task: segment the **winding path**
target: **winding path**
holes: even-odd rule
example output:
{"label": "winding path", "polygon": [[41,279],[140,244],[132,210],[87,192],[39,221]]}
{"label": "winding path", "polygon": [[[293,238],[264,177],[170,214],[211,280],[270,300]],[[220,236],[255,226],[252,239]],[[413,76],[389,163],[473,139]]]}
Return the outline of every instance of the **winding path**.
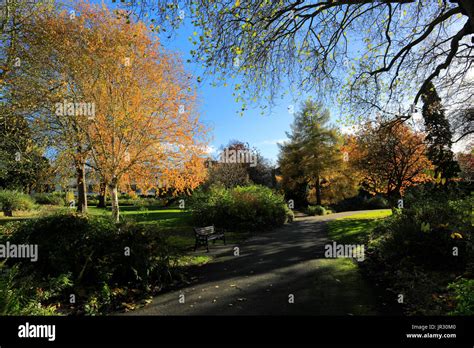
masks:
{"label": "winding path", "polygon": [[[327,237],[327,221],[363,212],[347,212],[315,217],[299,217],[292,223],[275,230],[251,238],[239,245],[240,256],[234,256],[234,245],[221,246],[221,241],[210,246],[211,254],[216,257],[211,263],[200,266],[192,283],[184,288],[159,295],[148,305],[125,315],[326,315],[376,315],[375,297],[367,283],[363,280],[352,260],[346,259],[324,259],[324,245],[330,242]],[[291,294],[294,298],[294,303],[289,303]]]}

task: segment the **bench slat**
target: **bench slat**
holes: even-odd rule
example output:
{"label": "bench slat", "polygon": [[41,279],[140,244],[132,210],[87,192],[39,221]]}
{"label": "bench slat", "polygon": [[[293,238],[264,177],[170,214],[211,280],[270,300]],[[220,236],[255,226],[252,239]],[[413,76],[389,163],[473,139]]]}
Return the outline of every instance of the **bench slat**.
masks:
{"label": "bench slat", "polygon": [[196,239],[194,250],[196,250],[198,246],[203,244],[206,246],[208,253],[209,251],[209,247],[208,242],[211,240],[215,241],[213,240],[219,239],[223,240],[225,245],[225,237],[224,232],[226,231],[221,231],[217,232],[214,226],[215,225],[211,225],[213,226],[199,227],[194,228],[195,235]]}

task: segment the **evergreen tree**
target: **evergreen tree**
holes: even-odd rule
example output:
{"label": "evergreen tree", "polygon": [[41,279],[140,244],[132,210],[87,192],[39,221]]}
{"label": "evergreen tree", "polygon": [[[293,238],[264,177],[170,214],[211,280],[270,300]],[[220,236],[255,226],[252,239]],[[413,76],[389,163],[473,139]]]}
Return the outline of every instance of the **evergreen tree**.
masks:
{"label": "evergreen tree", "polygon": [[426,130],[427,154],[428,159],[432,162],[435,167],[435,177],[440,177],[448,179],[454,177],[459,171],[459,167],[457,163],[454,159],[454,155],[451,149],[452,143],[452,134],[449,123],[445,116],[444,110],[442,106],[441,100],[434,86],[431,82],[424,91],[422,95],[423,106],[422,113]]}

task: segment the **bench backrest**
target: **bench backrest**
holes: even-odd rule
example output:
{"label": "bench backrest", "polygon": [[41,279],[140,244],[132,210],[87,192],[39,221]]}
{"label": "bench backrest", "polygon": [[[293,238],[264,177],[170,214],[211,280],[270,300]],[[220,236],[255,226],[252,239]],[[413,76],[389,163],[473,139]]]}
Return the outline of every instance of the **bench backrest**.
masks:
{"label": "bench backrest", "polygon": [[208,227],[204,227],[194,228],[195,234],[200,235],[209,235],[214,233],[214,226],[206,226]]}

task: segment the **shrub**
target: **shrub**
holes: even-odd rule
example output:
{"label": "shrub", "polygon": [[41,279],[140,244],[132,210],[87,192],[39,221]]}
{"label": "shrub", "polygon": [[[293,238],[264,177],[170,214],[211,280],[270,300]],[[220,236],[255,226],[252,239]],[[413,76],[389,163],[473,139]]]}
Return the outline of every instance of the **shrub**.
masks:
{"label": "shrub", "polygon": [[[39,258],[36,262],[19,259],[9,259],[6,265],[19,267],[23,276],[32,275],[40,288],[44,279],[53,279],[67,275],[74,287],[67,293],[85,293],[83,297],[77,299],[77,303],[88,303],[92,296],[98,296],[99,301],[104,298],[100,296],[104,287],[115,288],[131,287],[147,292],[155,286],[160,286],[170,279],[169,269],[170,261],[175,255],[173,250],[157,231],[143,225],[127,223],[116,225],[106,218],[86,216],[79,214],[70,213],[68,214],[49,216],[16,224],[13,232],[4,233],[10,242],[18,244],[26,243],[38,245]],[[97,310],[103,311],[113,305],[109,302],[99,302]],[[81,311],[85,310],[84,306],[79,306]],[[4,229],[8,227],[1,226],[0,231]],[[62,293],[63,299],[68,294]]]}
{"label": "shrub", "polygon": [[448,314],[455,315],[474,315],[474,279],[468,279],[462,278],[454,282],[449,284],[448,289],[453,291],[456,304],[454,310]]}
{"label": "shrub", "polygon": [[[451,191],[444,189],[430,189],[425,187],[413,190],[404,197],[405,209],[395,209],[393,215],[384,220],[372,231],[366,254],[365,270],[386,288],[390,289],[396,294],[406,294],[405,298],[411,299],[405,305],[405,311],[410,314],[441,314],[447,311],[445,302],[440,304],[433,300],[438,294],[446,291],[447,284],[453,281],[453,277],[467,273],[474,257],[472,245],[472,235],[474,228],[471,223],[471,216],[472,198],[457,191]],[[453,256],[453,250],[457,250],[458,254]]]}
{"label": "shrub", "polygon": [[70,191],[69,191],[65,193],[65,201],[68,206],[71,201],[75,201],[75,197],[74,192]]}
{"label": "shrub", "polygon": [[5,216],[13,216],[13,211],[26,210],[30,210],[34,208],[34,204],[30,196],[17,191],[5,190],[0,190],[0,205],[1,209],[4,213]]}
{"label": "shrub", "polygon": [[16,266],[9,268],[4,267],[3,263],[0,263],[0,315],[56,315],[56,309],[52,306],[43,306],[40,301],[41,300],[39,295],[31,281],[31,276],[27,277],[18,277],[18,267]]}
{"label": "shrub", "polygon": [[388,200],[383,197],[378,195],[368,198],[362,195],[358,195],[353,197],[347,198],[343,200],[331,205],[334,210],[339,212],[348,211],[366,210],[377,209],[384,209],[390,207]]}
{"label": "shrub", "polygon": [[[469,213],[471,204],[468,200],[462,200],[442,202],[431,200],[425,200],[401,210],[398,210],[381,225],[373,231],[373,239],[383,237],[382,242],[377,251],[386,258],[409,258],[428,267],[438,269],[442,266],[452,270],[466,264],[469,254],[473,227],[471,226]],[[453,257],[452,252],[454,247],[458,248],[459,256]]]}
{"label": "shrub", "polygon": [[306,213],[311,216],[320,215],[326,215],[327,212],[325,208],[321,206],[317,205],[313,206],[309,205],[307,208]]}
{"label": "shrub", "polygon": [[194,223],[199,226],[213,225],[234,230],[242,230],[253,231],[269,229],[282,225],[286,222],[292,220],[293,215],[290,209],[288,208],[283,196],[274,192],[267,187],[256,185],[240,187],[228,189],[223,187],[213,186],[207,191],[196,191],[191,198],[190,205],[193,212]]}
{"label": "shrub", "polygon": [[353,197],[347,198],[336,203],[337,204],[332,204],[331,206],[334,210],[338,212],[349,211],[365,210],[366,208],[366,202],[367,200],[362,196],[358,195]]}
{"label": "shrub", "polygon": [[37,193],[33,195],[33,198],[37,204],[46,205],[57,205],[61,206],[65,205],[65,200],[63,197],[64,195],[58,192],[59,193]]}
{"label": "shrub", "polygon": [[165,205],[165,200],[160,199],[156,198],[152,198],[148,197],[149,198],[139,198],[134,201],[133,200],[133,205],[140,208],[160,207],[166,206]]}

